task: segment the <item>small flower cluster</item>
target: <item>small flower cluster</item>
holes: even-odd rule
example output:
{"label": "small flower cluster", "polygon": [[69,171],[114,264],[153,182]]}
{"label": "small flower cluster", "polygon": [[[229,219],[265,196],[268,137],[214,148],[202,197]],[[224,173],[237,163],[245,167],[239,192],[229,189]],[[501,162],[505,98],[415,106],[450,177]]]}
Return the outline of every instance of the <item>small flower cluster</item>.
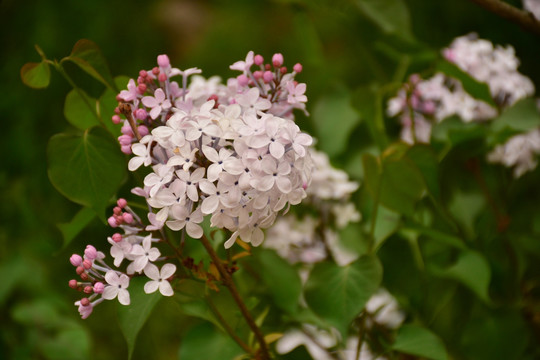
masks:
{"label": "small flower cluster", "polygon": [[279,255],[292,263],[299,263],[309,264],[322,261],[331,254],[338,264],[344,265],[354,260],[355,256],[339,246],[337,230],[344,228],[351,222],[360,221],[360,215],[353,204],[349,201],[351,194],[358,189],[358,183],[349,180],[348,175],[343,171],[333,168],[326,154],[312,149],[311,156],[313,161],[312,180],[311,185],[306,190],[308,196],[302,205],[318,213],[316,218],[309,215],[299,218],[292,213],[279,218],[274,225],[267,232],[267,238],[264,244],[265,247],[275,249]]}
{"label": "small flower cluster", "polygon": [[87,246],[82,257],[77,254],[73,254],[70,259],[71,264],[76,267],[76,271],[82,281],[70,280],[69,286],[90,295],[75,303],[83,319],[87,318],[92,312],[94,307],[104,300],[110,300],[117,298],[122,305],[130,305],[130,295],[128,289],[131,275],[144,273],[150,280],[144,286],[145,293],[152,293],[159,289],[160,293],[165,296],[173,296],[173,291],[168,279],[176,272],[176,265],[167,263],[160,269],[153,263],[162,260],[160,250],[151,245],[159,241],[150,234],[146,236],[140,235],[144,228],[137,215],[129,208],[125,199],[119,199],[113,211],[114,215],[109,218],[109,224],[113,227],[119,227],[124,230],[124,234],[116,233],[107,239],[111,245],[110,253],[114,260],[114,265],[117,269],[125,259],[130,261],[125,273],[114,269],[104,261],[105,254],[91,245]]}
{"label": "small flower cluster", "polygon": [[523,4],[523,8],[533,14],[536,19],[540,20],[540,1],[538,0],[522,0]]}
{"label": "small flower cluster", "polygon": [[[460,82],[441,73],[437,73],[432,78],[425,80],[416,74],[411,76],[408,83],[398,92],[397,96],[389,100],[388,104],[387,113],[391,117],[399,115],[403,126],[401,135],[401,139],[409,143],[420,142],[429,143],[432,124],[439,122],[450,116],[456,115],[465,122],[487,120],[496,117],[498,113],[496,109],[482,101],[475,99],[466,92]],[[534,87],[531,80],[518,72],[519,61],[515,56],[514,50],[510,45],[505,48],[499,46],[495,47],[487,40],[477,39],[475,34],[456,38],[448,48],[443,49],[444,57],[480,82],[487,83],[494,101],[502,108],[510,106],[519,100],[534,94]]]}
{"label": "small flower cluster", "polygon": [[[383,360],[388,358],[379,355],[372,349],[377,346],[378,339],[372,339],[368,337],[362,344],[360,351],[357,358],[357,353],[359,334],[351,334],[344,342],[344,349],[339,345],[341,337],[338,331],[332,328],[330,331],[323,330],[309,324],[303,324],[301,329],[293,329],[286,332],[278,341],[276,345],[276,351],[280,354],[285,354],[290,352],[302,344],[314,359],[323,360],[330,360],[334,359],[345,360]],[[377,327],[381,329],[394,330],[398,329],[405,319],[405,315],[392,295],[386,290],[382,288],[372,296],[366,305],[364,313],[365,329],[370,329]],[[389,339],[386,339],[385,345]]]}
{"label": "small flower cluster", "polygon": [[[262,243],[264,235],[262,230],[272,225],[278,212],[287,208],[288,204],[298,204],[306,195],[305,190],[310,181],[311,165],[308,149],[313,139],[300,130],[293,120],[292,109],[305,109],[305,84],[298,84],[293,77],[303,69],[298,63],[289,74],[280,53],[273,55],[271,64],[265,64],[262,56],[249,52],[245,60],[234,63],[229,68],[243,72],[238,77],[229,79],[226,86],[214,78],[207,81],[199,77],[188,86],[188,76],[201,72],[195,68],[182,71],[172,67],[166,54],[158,56],[158,66],[149,71],[141,71],[136,83],[131,79],[127,88],[118,95],[120,103],[117,112],[125,115],[123,135],[118,139],[124,152],[129,152],[129,144],[137,140],[130,148],[134,155],[128,163],[129,170],[134,171],[141,166],[151,166],[152,171],[145,178],[142,194],[153,209],[150,213],[154,228],[162,228],[165,224],[174,231],[184,230],[193,238],[199,238],[204,234],[200,224],[205,216],[209,216],[213,227],[228,229],[233,234],[225,243],[225,247],[231,247],[238,237],[256,246]],[[182,75],[182,86],[170,78]],[[122,121],[117,113],[113,118],[114,122]],[[259,69],[251,72],[254,65]]]}
{"label": "small flower cluster", "polygon": [[523,174],[536,168],[537,164],[536,158],[540,153],[540,129],[535,129],[525,133],[513,136],[504,144],[496,146],[494,150],[488,154],[488,161],[495,163],[500,163],[508,167],[514,167],[513,175],[517,178],[523,175]]}

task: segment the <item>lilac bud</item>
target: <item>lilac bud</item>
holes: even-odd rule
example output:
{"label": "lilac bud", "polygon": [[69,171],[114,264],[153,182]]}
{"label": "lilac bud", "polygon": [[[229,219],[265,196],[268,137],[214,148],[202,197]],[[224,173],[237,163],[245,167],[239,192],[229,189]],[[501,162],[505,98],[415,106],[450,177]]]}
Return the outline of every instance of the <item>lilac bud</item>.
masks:
{"label": "lilac bud", "polygon": [[91,303],[90,302],[88,298],[84,298],[80,300],[81,305],[83,306],[87,306]]}
{"label": "lilac bud", "polygon": [[104,288],[105,287],[103,283],[99,282],[97,282],[94,284],[93,291],[96,293],[101,294],[103,292]]}
{"label": "lilac bud", "polygon": [[112,122],[115,124],[119,124],[121,121],[121,119],[119,115],[116,114],[112,116]]}
{"label": "lilac bud", "polygon": [[160,67],[165,68],[169,66],[170,66],[170,61],[167,55],[159,55],[157,58],[157,62]]}
{"label": "lilac bud", "polygon": [[125,213],[121,216],[123,217],[123,221],[128,224],[131,224],[133,221],[133,216],[129,213]]}
{"label": "lilac bud", "polygon": [[84,286],[83,292],[87,294],[91,294],[93,291],[93,290],[92,286],[86,286],[85,288]]}
{"label": "lilac bud", "polygon": [[237,77],[238,85],[243,86],[247,86],[249,82],[249,80],[247,76],[243,74],[242,74]]}
{"label": "lilac bud", "polygon": [[283,64],[284,60],[283,55],[280,53],[275,53],[272,58],[272,62],[275,67],[279,67]]}
{"label": "lilac bud", "polygon": [[127,201],[123,198],[119,198],[117,201],[117,203],[118,207],[123,208],[127,205]]}
{"label": "lilac bud", "polygon": [[88,269],[92,268],[92,266],[93,264],[91,260],[86,259],[83,261],[83,265],[84,269],[88,270]]}
{"label": "lilac bud", "polygon": [[299,63],[298,63],[294,65],[293,70],[297,73],[298,73],[302,72],[303,68],[301,64]]}
{"label": "lilac bud", "polygon": [[117,242],[117,243],[121,241],[122,239],[122,238],[121,234],[117,233],[113,234],[112,237],[113,241]]}
{"label": "lilac bud", "polygon": [[84,253],[86,259],[93,260],[97,257],[97,251],[95,247],[91,245],[87,245],[87,246]]}
{"label": "lilac bud", "polygon": [[69,281],[69,287],[75,289],[77,288],[77,281],[74,279],[73,279]]}
{"label": "lilac bud", "polygon": [[122,145],[121,147],[121,151],[125,154],[130,155],[132,153],[131,149],[131,145]]}
{"label": "lilac bud", "polygon": [[112,216],[108,218],[108,222],[111,227],[116,228],[118,225],[116,219],[115,220],[114,216]]}
{"label": "lilac bud", "polygon": [[259,55],[255,55],[254,60],[255,65],[258,65],[259,66],[263,64],[264,60],[264,59],[261,55],[257,54]]}
{"label": "lilac bud", "polygon": [[141,125],[137,127],[138,131],[141,136],[145,136],[149,134],[149,130],[145,125]]}
{"label": "lilac bud", "polygon": [[264,82],[269,83],[272,81],[274,76],[272,72],[270,71],[265,71],[263,74],[263,78]]}
{"label": "lilac bud", "polygon": [[140,108],[136,110],[135,110],[134,114],[136,119],[139,120],[145,120],[147,118],[148,114],[146,111],[146,110]]}
{"label": "lilac bud", "polygon": [[73,254],[70,258],[70,262],[73,266],[77,266],[76,267],[81,265],[83,260],[81,256],[76,254]]}

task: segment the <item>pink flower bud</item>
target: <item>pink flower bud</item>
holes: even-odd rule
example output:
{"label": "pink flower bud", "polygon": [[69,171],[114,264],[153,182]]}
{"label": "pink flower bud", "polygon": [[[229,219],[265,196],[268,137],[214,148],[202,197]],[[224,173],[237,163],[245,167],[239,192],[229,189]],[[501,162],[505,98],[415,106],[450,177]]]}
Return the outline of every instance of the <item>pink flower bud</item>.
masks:
{"label": "pink flower bud", "polygon": [[83,306],[87,306],[91,303],[90,302],[88,298],[82,298],[80,301],[81,305]]}
{"label": "pink flower bud", "polygon": [[147,72],[144,70],[140,70],[139,72],[139,76],[143,77],[141,78],[146,78],[147,76]]}
{"label": "pink flower bud", "polygon": [[129,155],[132,153],[131,149],[131,145],[122,145],[121,148],[122,153]]}
{"label": "pink flower bud", "polygon": [[74,279],[73,279],[69,281],[69,287],[73,289],[76,289],[77,287],[77,281]]}
{"label": "pink flower bud", "polygon": [[270,71],[265,71],[263,74],[263,79],[265,83],[270,83],[273,79],[274,76],[272,72]]}
{"label": "pink flower bud", "polygon": [[135,110],[134,114],[136,119],[139,120],[144,120],[146,119],[148,115],[147,111],[141,108]]}
{"label": "pink flower bud", "polygon": [[88,274],[86,273],[81,273],[80,276],[82,280],[87,281],[89,278]]}
{"label": "pink flower bud", "polygon": [[83,265],[84,269],[88,270],[88,269],[92,268],[92,266],[93,264],[91,260],[86,259],[83,261]]}
{"label": "pink flower bud", "polygon": [[83,274],[85,270],[84,269],[82,266],[78,266],[76,269],[76,273],[79,275]]}
{"label": "pink flower bud", "polygon": [[131,145],[132,139],[133,138],[129,135],[122,135],[118,137],[118,141],[120,144],[121,145]]}
{"label": "pink flower bud", "polygon": [[113,211],[114,215],[118,215],[122,214],[122,209],[118,206],[117,206],[113,208]]}
{"label": "pink flower bud", "polygon": [[86,259],[93,260],[97,257],[97,250],[94,246],[90,245],[87,245],[87,246],[84,253]]}
{"label": "pink flower bud", "polygon": [[253,73],[253,77],[257,80],[261,79],[263,75],[263,72],[258,70],[259,71],[256,71]]}
{"label": "pink flower bud", "polygon": [[247,86],[249,82],[249,78],[244,74],[242,74],[237,77],[238,85],[243,86]]}
{"label": "pink flower bud", "polygon": [[265,70],[271,70],[272,68],[273,67],[269,64],[265,64]]}
{"label": "pink flower bud", "polygon": [[86,286],[85,288],[84,286],[83,292],[87,294],[91,294],[93,293],[93,289],[92,286]]}
{"label": "pink flower bud", "polygon": [[77,254],[73,254],[70,258],[70,262],[73,266],[77,266],[76,267],[81,265],[83,260],[81,256]]}
{"label": "pink flower bud", "polygon": [[133,133],[129,124],[130,123],[126,123],[122,126],[121,131],[121,133],[127,135],[133,136]]}
{"label": "pink flower bud", "polygon": [[121,119],[119,115],[116,114],[112,116],[112,122],[115,124],[119,124],[121,121]]}
{"label": "pink flower bud", "polygon": [[280,71],[282,74],[286,74],[287,72],[287,67],[282,67],[281,66]]}
{"label": "pink flower bud", "polygon": [[283,55],[280,53],[275,53],[272,58],[272,62],[275,67],[279,67],[283,64],[284,60]]}
{"label": "pink flower bud", "polygon": [[117,206],[123,209],[123,207],[124,209],[126,205],[127,207],[127,200],[126,200],[123,198],[119,198],[117,201]]}
{"label": "pink flower bud", "polygon": [[143,94],[145,93],[147,89],[147,85],[143,83],[142,83],[138,85],[137,88],[138,93],[142,95]]}
{"label": "pink flower bud", "polygon": [[259,66],[263,64],[264,60],[264,59],[261,55],[257,54],[256,56],[255,54],[254,61],[255,65],[258,65]]}
{"label": "pink flower bud", "polygon": [[171,65],[169,59],[167,55],[163,54],[164,55],[158,55],[157,60],[158,65],[161,67],[165,68]]}
{"label": "pink flower bud", "polygon": [[302,65],[299,63],[298,63],[294,65],[293,70],[293,71],[297,73],[301,73],[303,69]]}
{"label": "pink flower bud", "polygon": [[133,216],[129,213],[125,213],[121,216],[123,217],[123,221],[128,224],[131,224],[133,221]]}
{"label": "pink flower bud", "polygon": [[149,134],[149,130],[145,125],[141,125],[137,127],[138,131],[141,136],[144,136]]}
{"label": "pink flower bud", "polygon": [[158,67],[154,67],[152,70],[152,74],[156,76],[159,75],[160,71]]}
{"label": "pink flower bud", "polygon": [[122,235],[118,233],[116,233],[112,235],[112,237],[113,241],[117,242],[117,243],[121,241],[122,239]]}
{"label": "pink flower bud", "polygon": [[118,225],[115,218],[113,217],[115,216],[112,216],[108,218],[108,223],[111,227],[116,228]]}
{"label": "pink flower bud", "polygon": [[165,82],[167,79],[167,75],[164,73],[160,73],[158,76],[158,80],[161,82]]}
{"label": "pink flower bud", "polygon": [[[114,109],[114,113],[119,115],[121,113],[119,108],[117,107]],[[117,96],[116,100],[118,101],[122,101],[122,99]]]}
{"label": "pink flower bud", "polygon": [[103,292],[104,288],[105,287],[103,283],[99,282],[96,282],[94,285],[93,289],[95,293],[101,294]]}

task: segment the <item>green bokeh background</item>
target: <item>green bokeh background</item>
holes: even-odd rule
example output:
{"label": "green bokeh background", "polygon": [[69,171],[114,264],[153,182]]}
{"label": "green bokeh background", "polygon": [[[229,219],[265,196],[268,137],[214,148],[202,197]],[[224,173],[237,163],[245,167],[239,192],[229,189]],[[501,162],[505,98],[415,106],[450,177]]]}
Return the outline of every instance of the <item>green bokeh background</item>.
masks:
{"label": "green bokeh background", "polygon": [[[25,62],[40,61],[33,44],[38,44],[49,58],[61,58],[69,54],[74,43],[81,38],[91,39],[100,46],[114,75],[136,76],[139,70],[153,68],[157,54],[168,53],[174,65],[183,69],[195,66],[203,69],[203,75],[231,76],[228,66],[252,49],[268,58],[275,52],[283,53],[288,64],[303,63],[304,71],[297,79],[308,84],[309,111],[323,95],[350,91],[374,81],[385,83],[391,80],[396,64],[386,55],[386,45],[392,44],[406,52],[416,47],[435,54],[455,37],[474,32],[498,44],[512,44],[522,62],[520,69],[538,86],[540,82],[539,39],[523,31],[517,26],[490,14],[465,0],[445,1],[406,0],[416,44],[404,46],[396,34],[385,34],[358,9],[354,0],[194,1],[125,1],[111,0],[75,1],[3,0],[0,4],[0,67],[3,89],[0,101],[2,128],[0,135],[0,320],[0,357],[17,359],[68,358],[116,359],[126,357],[127,349],[115,319],[115,305],[106,302],[89,319],[81,321],[72,303],[77,300],[77,293],[68,288],[67,283],[75,274],[67,258],[74,252],[81,252],[88,243],[104,248],[110,229],[96,220],[66,248],[62,248],[62,237],[55,224],[69,221],[79,208],[61,196],[52,186],[47,178],[46,147],[49,137],[68,128],[63,115],[63,101],[70,87],[54,70],[50,87],[45,90],[33,90],[21,84],[19,70]],[[135,358],[170,359],[176,356],[181,335],[193,321],[176,315],[174,302],[161,301],[161,310],[153,315],[139,337]],[[77,80],[91,93],[98,94],[103,89],[90,78],[78,75]],[[353,134],[356,138],[348,146],[348,151],[361,145],[366,136],[360,126]],[[347,150],[333,157],[335,164],[350,163]],[[317,133],[310,119],[300,118],[300,126]],[[407,71],[421,70],[421,62],[414,63]]]}

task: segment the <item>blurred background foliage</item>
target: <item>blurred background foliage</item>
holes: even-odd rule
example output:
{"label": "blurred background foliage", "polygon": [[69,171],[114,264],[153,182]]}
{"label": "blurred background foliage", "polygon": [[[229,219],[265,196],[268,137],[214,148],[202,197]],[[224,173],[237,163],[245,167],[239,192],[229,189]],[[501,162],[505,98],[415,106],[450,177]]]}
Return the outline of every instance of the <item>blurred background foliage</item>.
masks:
{"label": "blurred background foliage", "polygon": [[[427,70],[453,38],[473,32],[497,44],[512,44],[522,64],[519,70],[540,87],[538,38],[466,1],[379,0],[268,0],[132,1],[128,3],[116,0],[73,1],[3,0],[0,4],[0,59],[2,82],[5,86],[0,102],[2,116],[0,186],[0,352],[3,358],[26,359],[113,359],[126,357],[127,348],[116,321],[115,306],[108,304],[99,307],[99,313],[82,322],[73,304],[77,294],[69,290],[67,283],[75,275],[68,259],[73,252],[81,252],[86,244],[104,245],[111,230],[97,219],[65,248],[57,224],[68,222],[79,208],[60,195],[48,181],[45,151],[48,138],[66,128],[63,112],[64,97],[71,87],[53,70],[51,86],[45,91],[26,88],[20,80],[19,69],[27,61],[40,61],[33,44],[38,44],[49,58],[61,58],[69,53],[74,43],[81,38],[91,39],[100,46],[113,74],[135,77],[139,70],[151,68],[158,54],[168,53],[172,64],[183,69],[196,66],[203,69],[203,75],[231,76],[228,66],[251,50],[270,58],[273,53],[282,52],[288,64],[302,62],[304,70],[297,79],[308,84],[308,109],[314,117],[298,119],[299,125],[319,138],[319,147],[329,153],[334,164],[346,169],[356,181],[363,178],[362,151],[377,152],[375,144],[386,145],[387,139],[371,139],[368,119],[382,111],[385,99],[393,94],[411,72]],[[494,279],[491,290],[495,301],[507,304],[503,309],[485,305],[459,293],[469,291],[450,281],[438,280],[425,288],[405,236],[395,236],[384,245],[379,254],[385,266],[383,283],[426,322],[453,349],[452,356],[473,359],[517,359],[533,342],[539,319],[527,319],[520,311],[517,303],[528,299],[504,297],[520,292],[512,274],[507,273],[508,267],[505,248],[492,247],[487,243],[479,246],[495,254],[491,265]],[[178,339],[196,320],[178,315],[175,302],[161,301],[160,311],[153,314],[139,336],[134,359],[172,359],[178,352]],[[510,190],[516,197],[514,207],[538,208],[538,175],[536,171]],[[96,97],[103,91],[103,86],[73,68],[73,75],[79,85]],[[533,225],[526,223],[534,239],[520,239],[538,255],[539,218]],[[475,216],[471,194],[464,192],[458,204]],[[385,119],[389,139],[395,140],[399,131],[398,121]],[[469,185],[465,171],[458,163],[450,175],[463,180],[465,192]],[[485,215],[470,227],[478,231],[493,220]],[[439,248],[424,250],[436,257]],[[420,308],[426,304],[441,305],[434,308]],[[406,300],[400,294],[417,294]],[[385,93],[371,91],[386,86]],[[369,217],[369,206],[360,209]],[[440,294],[463,301],[439,298]],[[459,154],[446,159],[450,164]]]}

